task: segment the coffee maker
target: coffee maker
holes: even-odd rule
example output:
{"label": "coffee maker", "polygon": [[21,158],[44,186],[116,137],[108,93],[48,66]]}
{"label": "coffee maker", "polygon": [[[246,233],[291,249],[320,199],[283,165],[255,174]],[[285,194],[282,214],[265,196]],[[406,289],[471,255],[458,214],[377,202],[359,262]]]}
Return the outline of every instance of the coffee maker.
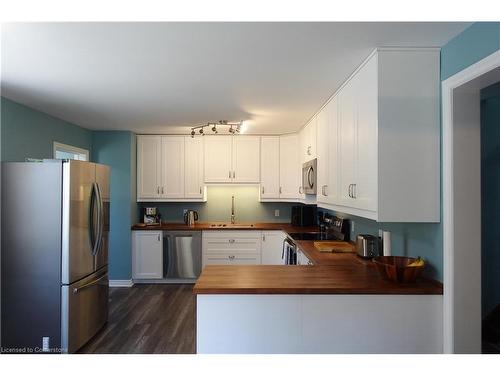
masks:
{"label": "coffee maker", "polygon": [[161,221],[161,215],[158,211],[157,207],[144,207],[143,210],[143,222],[148,225],[159,225]]}

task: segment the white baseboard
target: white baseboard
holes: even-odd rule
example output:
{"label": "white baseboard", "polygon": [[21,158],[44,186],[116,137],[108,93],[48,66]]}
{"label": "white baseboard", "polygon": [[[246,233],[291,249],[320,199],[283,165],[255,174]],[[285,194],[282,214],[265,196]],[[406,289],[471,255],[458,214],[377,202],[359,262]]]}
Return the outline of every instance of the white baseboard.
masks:
{"label": "white baseboard", "polygon": [[109,280],[109,286],[112,287],[131,287],[135,284],[134,283],[131,278],[127,280]]}

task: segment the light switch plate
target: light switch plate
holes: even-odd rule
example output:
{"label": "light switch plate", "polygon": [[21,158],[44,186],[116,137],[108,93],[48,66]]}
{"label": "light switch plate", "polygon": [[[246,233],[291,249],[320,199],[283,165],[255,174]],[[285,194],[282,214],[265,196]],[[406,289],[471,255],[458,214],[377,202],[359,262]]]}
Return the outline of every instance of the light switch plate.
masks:
{"label": "light switch plate", "polygon": [[281,216],[280,215],[280,213],[279,209],[276,209],[274,212],[274,216],[277,217]]}

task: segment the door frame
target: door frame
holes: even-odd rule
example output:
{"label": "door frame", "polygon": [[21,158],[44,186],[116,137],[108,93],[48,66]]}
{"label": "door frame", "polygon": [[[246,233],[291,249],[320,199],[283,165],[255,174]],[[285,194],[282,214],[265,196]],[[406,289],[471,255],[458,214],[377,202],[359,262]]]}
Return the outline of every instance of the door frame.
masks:
{"label": "door frame", "polygon": [[[454,137],[453,100],[454,90],[499,67],[500,67],[500,49],[490,55],[450,77],[442,82],[442,115],[443,127],[442,131],[443,143],[443,169],[442,173],[443,183],[443,263],[444,267],[443,278],[444,289],[443,302],[443,353],[455,353],[454,305],[456,293],[460,293],[460,290],[455,291],[455,262],[454,243],[460,241],[460,236],[471,236],[470,232],[459,230],[455,231],[454,211],[454,156],[453,147]],[[475,237],[481,239],[481,233],[479,229],[479,233],[471,233]],[[477,118],[477,126],[480,126],[480,118]],[[460,277],[468,277],[461,273]],[[457,164],[457,168],[462,167]]]}

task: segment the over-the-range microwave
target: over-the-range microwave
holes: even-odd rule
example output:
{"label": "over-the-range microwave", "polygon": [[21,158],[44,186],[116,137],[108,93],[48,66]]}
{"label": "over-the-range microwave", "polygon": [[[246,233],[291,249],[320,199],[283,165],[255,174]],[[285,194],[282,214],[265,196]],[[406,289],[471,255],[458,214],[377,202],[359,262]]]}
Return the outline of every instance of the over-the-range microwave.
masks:
{"label": "over-the-range microwave", "polygon": [[303,162],[302,171],[302,190],[304,194],[316,194],[317,192],[316,182],[317,176],[317,160],[316,158],[304,163]]}

